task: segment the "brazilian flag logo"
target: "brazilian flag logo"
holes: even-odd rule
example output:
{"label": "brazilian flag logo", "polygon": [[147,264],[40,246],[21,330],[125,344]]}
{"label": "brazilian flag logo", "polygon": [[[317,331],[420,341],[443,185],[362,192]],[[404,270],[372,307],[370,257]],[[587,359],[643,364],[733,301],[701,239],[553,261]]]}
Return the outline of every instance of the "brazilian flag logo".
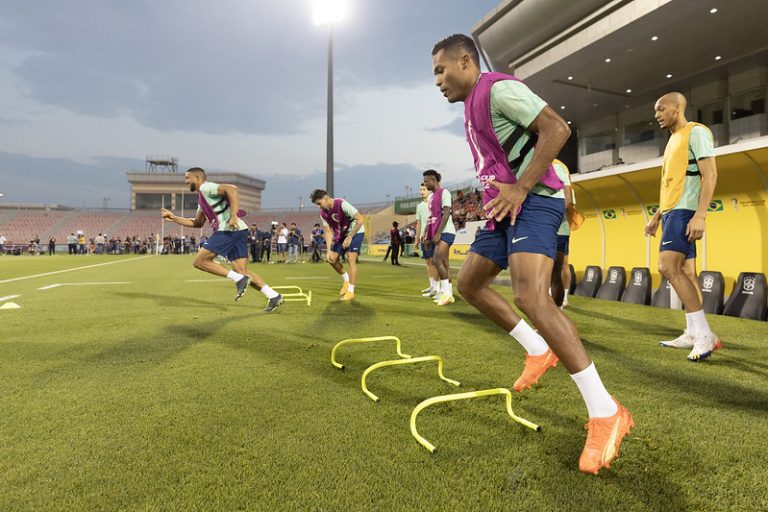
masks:
{"label": "brazilian flag logo", "polygon": [[604,218],[608,220],[617,218],[616,213],[614,209],[611,209],[607,210],[603,210],[603,214]]}
{"label": "brazilian flag logo", "polygon": [[716,199],[718,200],[712,200],[710,203],[708,208],[708,212],[720,212],[724,211],[724,208],[722,200]]}
{"label": "brazilian flag logo", "polygon": [[650,205],[646,206],[646,209],[649,216],[654,216],[657,212],[659,207],[658,203],[654,205]]}

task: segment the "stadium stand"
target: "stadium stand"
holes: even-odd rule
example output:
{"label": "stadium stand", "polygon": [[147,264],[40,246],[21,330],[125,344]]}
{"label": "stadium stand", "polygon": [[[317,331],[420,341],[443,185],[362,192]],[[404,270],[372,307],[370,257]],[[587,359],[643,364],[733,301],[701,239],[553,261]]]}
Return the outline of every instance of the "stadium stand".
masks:
{"label": "stadium stand", "polygon": [[651,300],[652,279],[650,269],[643,267],[635,267],[630,272],[631,279],[622,296],[621,301],[627,303],[650,305]]}
{"label": "stadium stand", "polygon": [[0,230],[8,240],[7,245],[18,244],[24,244],[37,237],[44,241],[48,239],[49,233],[57,225],[73,213],[65,211],[17,211],[15,215],[9,216],[7,220],[0,225]]}
{"label": "stadium stand", "polygon": [[626,271],[623,267],[613,266],[608,268],[608,278],[603,282],[598,291],[596,298],[604,300],[620,301],[626,285]]}
{"label": "stadium stand", "polygon": [[723,315],[761,320],[766,320],[768,313],[766,277],[763,273],[743,272],[739,275],[732,292],[724,306]]}
{"label": "stadium stand", "polygon": [[573,294],[573,295],[594,298],[602,283],[602,269],[597,266],[587,266],[585,270],[584,277],[581,282],[577,286]]}
{"label": "stadium stand", "polygon": [[703,308],[705,313],[718,314],[722,314],[724,303],[724,294],[725,286],[723,273],[714,271],[702,271],[699,275],[698,279],[703,298]]}

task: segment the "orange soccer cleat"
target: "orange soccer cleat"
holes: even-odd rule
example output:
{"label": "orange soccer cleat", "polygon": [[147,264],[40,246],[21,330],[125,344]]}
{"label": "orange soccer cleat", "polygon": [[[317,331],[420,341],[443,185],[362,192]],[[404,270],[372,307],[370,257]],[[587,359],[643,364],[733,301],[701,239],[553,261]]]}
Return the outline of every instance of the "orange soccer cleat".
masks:
{"label": "orange soccer cleat", "polygon": [[618,407],[617,413],[610,417],[602,418],[591,418],[585,426],[588,431],[586,443],[579,460],[579,470],[584,473],[597,474],[602,467],[609,468],[611,461],[617,457],[623,437],[629,433],[634,424],[631,413],[614,399]]}
{"label": "orange soccer cleat", "polygon": [[344,295],[347,293],[350,283],[349,281],[344,281],[342,286],[339,292],[339,295],[343,296]]}
{"label": "orange soccer cleat", "polygon": [[519,393],[535,384],[550,367],[555,367],[559,360],[550,347],[543,355],[533,356],[526,354],[525,359],[525,364],[523,372],[513,385],[513,389]]}
{"label": "orange soccer cleat", "polygon": [[354,292],[346,291],[342,297],[339,299],[342,301],[350,301],[354,299],[355,298],[355,294]]}

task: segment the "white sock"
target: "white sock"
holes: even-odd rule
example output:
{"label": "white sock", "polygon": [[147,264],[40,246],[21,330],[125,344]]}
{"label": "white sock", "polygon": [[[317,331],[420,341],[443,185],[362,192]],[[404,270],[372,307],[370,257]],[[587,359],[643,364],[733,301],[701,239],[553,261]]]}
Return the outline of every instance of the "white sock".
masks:
{"label": "white sock", "polygon": [[433,289],[435,291],[436,295],[439,295],[441,291],[441,282],[438,280],[434,280],[434,284]]}
{"label": "white sock", "polygon": [[549,348],[545,340],[527,324],[525,320],[521,319],[515,327],[515,328],[508,333],[517,340],[523,347],[529,355],[536,356],[546,353]]}
{"label": "white sock", "polygon": [[260,290],[260,292],[266,296],[266,298],[271,299],[278,296],[279,294],[269,286],[266,283]]}
{"label": "white sock", "polygon": [[342,277],[343,281],[348,282],[350,280],[348,272],[344,272],[341,277]]}
{"label": "white sock", "polygon": [[597,417],[609,417],[614,415],[618,410],[618,406],[607,391],[602,382],[593,362],[588,367],[581,371],[571,375],[571,377],[579,389],[586,404],[590,418]]}
{"label": "white sock", "polygon": [[438,289],[437,288],[438,286],[438,282],[434,279],[433,278],[429,278],[430,286],[432,290]]}
{"label": "white sock", "polygon": [[563,301],[560,308],[561,310],[567,305],[568,301],[567,299],[568,299],[569,290],[567,289],[564,290]]}
{"label": "white sock", "polygon": [[226,277],[234,282],[238,282],[240,280],[245,276],[232,270],[230,270],[227,275]]}
{"label": "white sock", "polygon": [[452,295],[452,288],[451,284],[448,279],[443,279],[441,280],[440,281],[440,289],[442,294],[451,295]]}
{"label": "white sock", "polygon": [[348,292],[353,293],[354,293],[355,289],[355,285],[354,284],[350,284],[348,287]]}
{"label": "white sock", "polygon": [[690,313],[686,313],[687,330],[689,334],[695,337],[702,335],[710,334],[711,331],[705,316],[703,309],[696,312]]}

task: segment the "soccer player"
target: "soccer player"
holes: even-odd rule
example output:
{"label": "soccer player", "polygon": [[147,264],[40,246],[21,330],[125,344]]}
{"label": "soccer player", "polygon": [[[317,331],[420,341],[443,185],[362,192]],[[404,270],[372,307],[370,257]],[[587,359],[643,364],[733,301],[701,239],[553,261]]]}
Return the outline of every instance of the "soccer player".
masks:
{"label": "soccer player", "polygon": [[713,140],[712,134],[706,126],[693,122],[688,122],[685,116],[686,99],[680,92],[672,92],[660,97],[655,104],[655,118],[662,129],[668,129],[671,133],[663,157],[659,208],[645,229],[645,236],[655,236],[660,222],[662,226],[659,259],[659,271],[669,282],[682,301],[686,314],[687,327],[683,334],[674,340],[661,342],[662,347],[692,348],[687,360],[695,362],[709,357],[714,350],[721,348],[720,340],[711,330],[705,317],[695,268],[696,242],[704,235],[706,213],[713,196],[717,178]]}
{"label": "soccer player", "polygon": [[416,243],[421,249],[422,257],[425,261],[426,265],[427,276],[429,280],[430,286],[421,292],[423,297],[430,297],[439,296],[439,277],[432,262],[432,246],[428,247],[425,236],[429,218],[429,206],[428,202],[430,193],[425,184],[421,183],[419,187],[419,193],[422,199],[416,208]]}
{"label": "soccer player", "polygon": [[[198,207],[195,218],[186,218],[178,217],[168,210],[162,208],[162,218],[185,227],[201,228],[207,219],[214,232],[201,247],[193,263],[194,267],[200,270],[232,280],[236,287],[235,301],[239,300],[246,291],[249,284],[258,290],[269,300],[264,312],[272,312],[283,303],[283,297],[267,285],[261,277],[247,269],[248,249],[248,227],[238,216],[239,202],[237,187],[229,184],[218,184],[207,180],[207,174],[202,168],[194,167],[187,170],[185,174],[185,181],[191,192],[198,192]],[[232,271],[213,260],[218,256],[227,257],[232,267]]]}
{"label": "soccer player", "polygon": [[[476,174],[484,188],[484,209],[489,218],[486,228],[477,235],[458,277],[458,289],[462,296],[488,318],[508,332],[523,345],[527,352],[524,373],[512,387],[519,392],[534,383],[559,359],[570,374],[585,401],[589,416],[587,441],[578,462],[582,472],[595,474],[617,456],[620,443],[633,424],[632,415],[608,393],[581,341],[575,326],[556,305],[548,293],[556,250],[556,234],[564,212],[564,200],[551,196],[563,186],[550,165],[570,135],[570,130],[564,120],[524,84],[510,75],[480,72],[479,55],[473,39],[457,33],[437,43],[432,50],[432,62],[436,85],[450,103],[464,102],[466,135],[475,163]],[[541,337],[518,317],[508,302],[489,286],[496,275],[509,266],[516,304],[538,328]]]}
{"label": "soccer player", "polygon": [[[364,219],[357,209],[344,199],[330,197],[325,190],[315,189],[310,196],[312,203],[319,207],[323,224],[325,226],[324,235],[327,247],[327,253],[326,260],[343,279],[343,284],[339,293],[342,301],[349,301],[355,299],[355,287],[357,280],[357,263],[364,237]],[[347,258],[349,271],[345,271],[341,259],[345,254]]]}
{"label": "soccer player", "polygon": [[[570,178],[570,172],[566,165],[559,160],[555,159],[552,165],[558,177],[563,183],[562,195],[565,206],[565,212],[557,233],[557,244],[556,257],[553,269],[551,292],[556,304],[562,309],[567,305],[567,298],[571,282],[571,275],[568,261],[570,230],[568,212],[575,208],[575,195],[572,188]],[[557,192],[553,197],[560,197],[561,192]]]}
{"label": "soccer player", "polygon": [[429,169],[423,173],[424,183],[427,189],[431,194],[428,205],[429,217],[425,235],[427,243],[432,253],[432,261],[439,279],[440,292],[435,301],[438,306],[445,306],[456,301],[453,296],[449,262],[449,250],[455,239],[455,227],[452,220],[452,201],[450,191],[440,186],[441,175],[437,171]]}

